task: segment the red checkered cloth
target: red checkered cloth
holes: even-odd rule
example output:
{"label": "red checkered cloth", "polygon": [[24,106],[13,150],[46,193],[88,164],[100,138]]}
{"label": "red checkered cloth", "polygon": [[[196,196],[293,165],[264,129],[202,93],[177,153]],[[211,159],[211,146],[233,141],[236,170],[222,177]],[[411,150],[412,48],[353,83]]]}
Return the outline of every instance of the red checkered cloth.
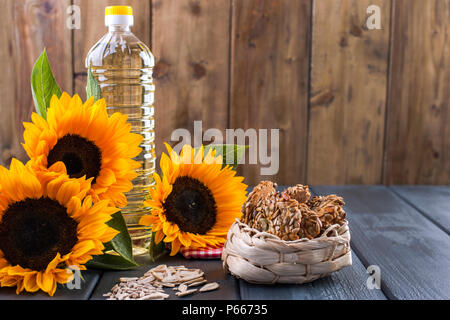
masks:
{"label": "red checkered cloth", "polygon": [[194,249],[181,247],[180,252],[186,259],[192,259],[190,258],[199,259],[221,259],[222,251],[223,247],[217,248],[204,248]]}

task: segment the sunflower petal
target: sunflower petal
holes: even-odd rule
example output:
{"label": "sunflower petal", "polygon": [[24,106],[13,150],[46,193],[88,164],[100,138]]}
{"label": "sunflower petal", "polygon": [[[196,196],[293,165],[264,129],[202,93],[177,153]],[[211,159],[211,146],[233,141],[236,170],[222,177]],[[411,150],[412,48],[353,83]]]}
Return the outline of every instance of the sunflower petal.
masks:
{"label": "sunflower petal", "polygon": [[159,244],[163,239],[165,235],[163,231],[161,229],[157,231],[156,230],[155,239],[156,244]]}
{"label": "sunflower petal", "polygon": [[35,292],[39,290],[39,286],[37,283],[37,272],[31,272],[24,276],[23,282],[24,284],[24,289],[28,292]]}
{"label": "sunflower petal", "polygon": [[52,297],[56,284],[56,282],[51,273],[43,272],[38,272],[36,278],[36,283],[42,291],[49,293]]}
{"label": "sunflower petal", "polygon": [[171,251],[170,256],[173,256],[177,254],[180,248],[181,244],[178,240],[174,240],[171,244]]}

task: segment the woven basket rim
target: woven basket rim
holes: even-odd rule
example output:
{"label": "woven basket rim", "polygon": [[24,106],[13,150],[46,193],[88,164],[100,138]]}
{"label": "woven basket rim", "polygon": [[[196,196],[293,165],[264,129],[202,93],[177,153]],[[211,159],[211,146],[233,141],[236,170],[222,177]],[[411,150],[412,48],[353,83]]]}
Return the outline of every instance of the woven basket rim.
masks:
{"label": "woven basket rim", "polygon": [[[299,243],[310,242],[315,242],[332,241],[342,237],[339,231],[344,231],[349,228],[347,220],[344,220],[344,225],[335,224],[326,229],[321,236],[311,239],[305,238],[294,240],[283,240],[278,236],[267,232],[261,231],[251,227],[244,223],[237,217],[233,224],[237,224],[241,232],[245,232],[253,238],[259,238],[264,237],[266,241],[274,241],[278,243],[282,243],[288,245],[294,245]],[[328,236],[328,234],[333,231],[335,232],[335,236]],[[232,230],[232,227],[229,229]],[[253,235],[249,234],[253,233]]]}

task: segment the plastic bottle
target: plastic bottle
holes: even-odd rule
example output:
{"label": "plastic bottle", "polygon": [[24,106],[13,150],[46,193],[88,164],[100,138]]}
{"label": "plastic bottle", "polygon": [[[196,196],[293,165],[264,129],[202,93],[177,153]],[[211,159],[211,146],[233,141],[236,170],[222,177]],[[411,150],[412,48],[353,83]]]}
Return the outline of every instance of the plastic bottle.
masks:
{"label": "plastic bottle", "polygon": [[143,203],[147,195],[147,188],[154,183],[152,174],[155,170],[154,117],[154,93],[155,89],[152,76],[154,64],[154,58],[148,47],[135,36],[130,30],[134,22],[132,8],[128,6],[112,6],[105,9],[105,24],[109,28],[108,33],[91,48],[86,59],[86,69],[90,66],[94,76],[98,81],[102,92],[102,96],[106,101],[108,113],[120,112],[129,116],[128,120],[132,125],[132,132],[143,135],[144,139],[141,145],[142,153],[135,159],[141,163],[141,168],[137,170],[139,175],[133,182],[133,190],[127,193],[128,205],[122,211],[133,242],[133,253],[137,255],[146,253],[151,236],[150,228],[138,225],[139,218],[144,214],[148,214],[148,210]]}

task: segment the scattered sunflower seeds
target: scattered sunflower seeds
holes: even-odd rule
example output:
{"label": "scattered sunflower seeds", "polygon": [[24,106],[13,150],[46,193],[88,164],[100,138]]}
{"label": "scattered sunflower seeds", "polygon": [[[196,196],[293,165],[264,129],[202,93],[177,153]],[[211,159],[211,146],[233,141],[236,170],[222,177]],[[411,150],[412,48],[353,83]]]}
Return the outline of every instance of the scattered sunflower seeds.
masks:
{"label": "scattered sunflower seeds", "polygon": [[[204,272],[199,269],[189,269],[184,266],[174,266],[160,265],[149,270],[141,277],[123,277],[119,278],[119,282],[107,293],[102,295],[110,300],[163,300],[169,298],[169,294],[165,293],[163,287],[171,288],[176,292],[175,296],[182,297],[198,292],[206,292],[219,288],[219,283],[208,283],[204,276]],[[191,288],[202,284],[206,284],[200,290]]]}

